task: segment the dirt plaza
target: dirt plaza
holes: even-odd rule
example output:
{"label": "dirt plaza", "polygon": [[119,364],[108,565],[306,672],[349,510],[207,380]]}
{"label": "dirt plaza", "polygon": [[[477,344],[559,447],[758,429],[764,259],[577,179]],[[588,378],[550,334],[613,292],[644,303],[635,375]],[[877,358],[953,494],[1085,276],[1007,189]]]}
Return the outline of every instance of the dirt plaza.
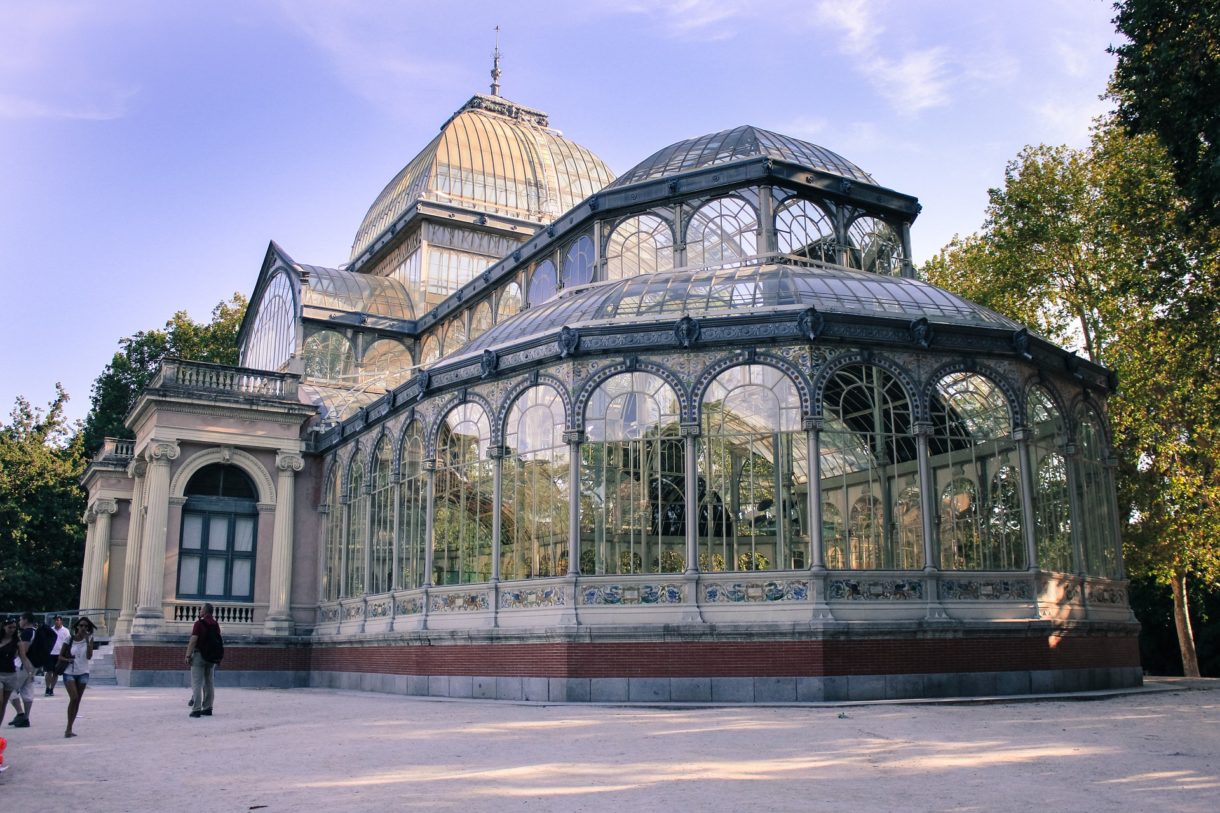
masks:
{"label": "dirt plaza", "polygon": [[0,788],[5,810],[42,809],[51,798],[57,806],[101,813],[124,811],[265,811],[330,810],[592,811],[625,809],[994,811],[1042,809],[1105,809],[1213,812],[1220,793],[1220,681],[1153,680],[1143,692],[1020,701],[888,703],[748,707],[566,705],[442,700],[326,690],[219,689],[213,718],[190,719],[184,689],[90,687],[72,740],[62,738],[67,697],[37,698],[29,730],[4,727],[8,745]]}

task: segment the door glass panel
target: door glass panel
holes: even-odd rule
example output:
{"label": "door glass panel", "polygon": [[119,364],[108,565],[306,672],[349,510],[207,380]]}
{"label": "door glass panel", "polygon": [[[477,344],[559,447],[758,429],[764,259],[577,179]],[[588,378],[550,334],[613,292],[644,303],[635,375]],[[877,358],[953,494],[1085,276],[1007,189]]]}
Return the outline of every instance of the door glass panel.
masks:
{"label": "door glass panel", "polygon": [[182,547],[188,549],[199,549],[201,545],[203,516],[198,514],[188,514],[184,516],[182,539]]}

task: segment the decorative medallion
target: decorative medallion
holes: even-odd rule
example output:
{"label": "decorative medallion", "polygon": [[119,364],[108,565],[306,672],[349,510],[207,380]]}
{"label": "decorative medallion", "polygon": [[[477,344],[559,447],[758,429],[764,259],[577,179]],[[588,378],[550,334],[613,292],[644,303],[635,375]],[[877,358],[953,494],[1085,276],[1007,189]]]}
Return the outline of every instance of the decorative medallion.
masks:
{"label": "decorative medallion", "polygon": [[933,340],[933,332],[932,327],[924,316],[910,322],[909,331],[911,340],[914,344],[922,349],[927,349],[931,344]]}
{"label": "decorative medallion", "polygon": [[815,341],[820,337],[824,330],[825,326],[825,317],[812,306],[801,313],[798,318],[798,330],[800,334],[810,341]]}
{"label": "decorative medallion", "polygon": [[679,346],[685,349],[689,349],[697,342],[701,331],[699,323],[688,315],[682,317],[676,324],[674,330],[674,337]]}
{"label": "decorative medallion", "polygon": [[581,339],[579,332],[571,327],[565,325],[560,330],[557,342],[560,352],[560,358],[566,358],[574,354],[579,347]]}
{"label": "decorative medallion", "polygon": [[480,374],[481,378],[485,379],[489,377],[497,370],[499,360],[496,351],[489,349],[485,349],[482,354],[480,360]]}

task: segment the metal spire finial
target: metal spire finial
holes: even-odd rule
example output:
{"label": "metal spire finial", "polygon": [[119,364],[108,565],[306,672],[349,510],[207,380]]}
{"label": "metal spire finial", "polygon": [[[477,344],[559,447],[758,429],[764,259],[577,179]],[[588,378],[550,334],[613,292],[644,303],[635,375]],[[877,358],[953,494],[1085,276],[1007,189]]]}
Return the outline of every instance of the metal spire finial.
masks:
{"label": "metal spire finial", "polygon": [[493,65],[490,73],[492,80],[490,88],[492,96],[499,96],[500,85],[499,80],[501,75],[501,71],[499,66],[500,60],[499,37],[500,27],[495,25],[496,39],[495,49],[493,52]]}

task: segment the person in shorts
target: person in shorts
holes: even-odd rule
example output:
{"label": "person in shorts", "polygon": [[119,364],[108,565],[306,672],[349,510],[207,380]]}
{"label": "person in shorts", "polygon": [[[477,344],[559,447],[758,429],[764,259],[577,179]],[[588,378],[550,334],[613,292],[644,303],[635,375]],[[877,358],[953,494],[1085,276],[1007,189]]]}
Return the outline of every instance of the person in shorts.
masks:
{"label": "person in shorts", "polygon": [[88,618],[81,617],[73,625],[72,637],[67,645],[67,653],[61,652],[60,659],[71,658],[63,675],[63,685],[69,697],[67,713],[67,725],[64,736],[68,738],[78,736],[72,731],[89,678],[90,660],[93,653],[93,638],[94,626]]}
{"label": "person in shorts", "polygon": [[22,653],[17,619],[9,618],[0,623],[0,723],[2,723],[11,697],[18,693],[29,677],[32,680],[33,669],[28,660]]}

